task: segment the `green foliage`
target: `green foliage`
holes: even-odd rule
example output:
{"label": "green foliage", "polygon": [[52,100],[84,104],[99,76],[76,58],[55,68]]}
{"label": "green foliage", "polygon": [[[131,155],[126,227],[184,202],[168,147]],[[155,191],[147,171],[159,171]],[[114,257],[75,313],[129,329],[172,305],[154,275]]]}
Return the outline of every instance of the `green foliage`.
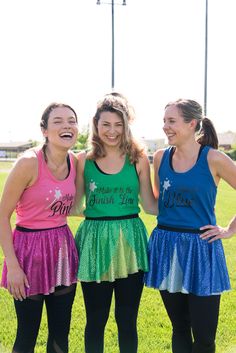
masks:
{"label": "green foliage", "polygon": [[[139,342],[139,353],[171,353],[171,326],[158,291],[148,288],[144,288],[140,306],[138,322]],[[216,340],[217,346],[217,353],[236,353],[236,270],[236,236],[223,242],[230,276],[231,285],[233,290],[222,295],[219,323]],[[6,290],[0,288],[0,353],[9,353],[14,341],[16,326],[16,319],[12,299]],[[70,353],[81,353],[85,351],[83,347],[85,320],[85,311],[80,283],[78,283],[75,301],[73,306],[71,327],[70,334]],[[216,210],[219,225],[226,226],[236,212],[235,193],[225,182],[221,182],[219,186]],[[112,302],[112,307],[105,334],[105,353],[118,353],[117,334],[117,330],[114,317],[114,302]],[[45,353],[46,349],[47,329],[46,315],[44,309],[43,316],[36,347],[35,353]],[[150,234],[156,222],[155,217],[146,215],[142,211],[141,216]],[[74,234],[82,218],[72,217],[69,220],[69,224]],[[6,173],[0,173],[0,193],[6,177]],[[0,249],[0,272],[3,264],[3,255]],[[12,222],[14,225],[14,216]]]}
{"label": "green foliage", "polygon": [[232,160],[236,161],[236,148],[234,149],[229,150],[231,151],[225,151],[225,152]]}
{"label": "green foliage", "polygon": [[30,139],[27,141],[32,143],[32,147],[35,147],[39,145],[41,143],[39,141]]}
{"label": "green foliage", "polygon": [[[0,160],[0,173],[5,173],[9,172],[9,171],[12,167],[13,166],[13,162],[9,162],[7,161],[1,162]],[[0,183],[5,181],[5,179],[1,178],[0,179]],[[0,185],[0,193],[1,191],[1,183]]]}
{"label": "green foliage", "polygon": [[89,140],[88,142],[89,134],[89,127],[87,126],[79,133],[77,141],[74,147],[75,150],[86,150],[88,147]]}

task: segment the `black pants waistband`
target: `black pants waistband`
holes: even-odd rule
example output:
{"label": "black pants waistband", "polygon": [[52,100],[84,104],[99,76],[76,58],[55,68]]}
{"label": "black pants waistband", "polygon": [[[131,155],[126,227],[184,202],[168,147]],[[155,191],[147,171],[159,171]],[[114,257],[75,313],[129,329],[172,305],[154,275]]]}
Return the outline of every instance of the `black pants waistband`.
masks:
{"label": "black pants waistband", "polygon": [[97,217],[85,217],[86,220],[109,220],[107,221],[112,220],[117,220],[130,219],[137,218],[140,216],[137,214],[130,214],[132,215],[117,216],[113,216]]}
{"label": "black pants waistband", "polygon": [[168,230],[176,232],[185,233],[203,233],[207,230],[193,229],[182,228],[176,227],[172,227],[159,224],[158,223],[157,228],[164,230]]}
{"label": "black pants waistband", "polygon": [[43,231],[55,229],[58,229],[66,226],[66,224],[58,227],[47,228],[39,229],[33,229],[27,228],[17,225],[16,225],[15,229],[23,232],[32,232]]}

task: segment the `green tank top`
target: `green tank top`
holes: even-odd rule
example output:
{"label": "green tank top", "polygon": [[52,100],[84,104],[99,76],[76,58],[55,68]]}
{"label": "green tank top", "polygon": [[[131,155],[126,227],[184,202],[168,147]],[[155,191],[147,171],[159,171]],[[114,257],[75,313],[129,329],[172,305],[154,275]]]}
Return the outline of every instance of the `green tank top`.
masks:
{"label": "green tank top", "polygon": [[121,171],[115,174],[106,174],[100,170],[94,161],[86,159],[84,173],[85,184],[86,202],[86,208],[83,214],[87,217],[114,217],[125,216],[139,213],[140,209],[138,205],[139,199],[139,179],[136,170],[135,165],[130,163],[128,157],[126,157],[124,165],[121,170]]}

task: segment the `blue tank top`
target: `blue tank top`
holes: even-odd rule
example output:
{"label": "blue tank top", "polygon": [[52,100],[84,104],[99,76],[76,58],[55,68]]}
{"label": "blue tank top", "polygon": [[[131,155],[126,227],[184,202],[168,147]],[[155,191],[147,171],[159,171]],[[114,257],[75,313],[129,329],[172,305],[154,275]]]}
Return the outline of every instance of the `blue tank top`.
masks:
{"label": "blue tank top", "polygon": [[204,146],[196,163],[191,169],[185,172],[175,172],[172,167],[171,156],[172,147],[167,148],[163,155],[159,169],[160,191],[158,205],[159,203],[159,214],[157,218],[159,224],[174,227],[193,229],[198,229],[202,226],[210,224],[214,225],[216,224],[215,209],[215,205],[217,189],[208,165],[207,156],[210,147]]}

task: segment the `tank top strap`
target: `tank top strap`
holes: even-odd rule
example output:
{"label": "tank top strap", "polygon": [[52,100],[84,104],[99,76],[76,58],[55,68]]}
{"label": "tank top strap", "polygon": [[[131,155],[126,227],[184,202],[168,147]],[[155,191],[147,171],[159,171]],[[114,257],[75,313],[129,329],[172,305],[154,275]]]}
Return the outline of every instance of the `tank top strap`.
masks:
{"label": "tank top strap", "polygon": [[159,172],[163,166],[166,165],[170,166],[169,162],[171,154],[173,150],[173,147],[170,147],[166,148],[163,154],[159,168]]}
{"label": "tank top strap", "polygon": [[125,159],[124,164],[120,172],[121,176],[123,172],[129,167],[130,167],[131,164],[129,158],[127,154],[125,157]]}
{"label": "tank top strap", "polygon": [[86,158],[85,159],[84,169],[86,169],[90,168],[94,165],[94,161]]}
{"label": "tank top strap", "polygon": [[206,145],[201,147],[202,149],[199,159],[203,156],[205,156],[202,158],[206,158],[206,157],[208,153],[208,152],[211,148],[212,147]]}
{"label": "tank top strap", "polygon": [[207,157],[208,153],[211,148],[211,147],[206,145],[206,146],[201,147],[201,152],[199,157],[198,160],[197,164],[200,166],[201,165],[206,165],[206,164],[208,165]]}
{"label": "tank top strap", "polygon": [[44,157],[42,148],[40,149],[35,149],[33,150],[37,158],[38,164],[38,175],[37,180],[39,180],[42,174],[43,168],[43,164],[45,161],[44,162]]}
{"label": "tank top strap", "polygon": [[71,177],[75,178],[76,174],[76,171],[74,158],[73,154],[70,152],[67,154],[69,155],[70,167],[70,173],[69,173]]}

